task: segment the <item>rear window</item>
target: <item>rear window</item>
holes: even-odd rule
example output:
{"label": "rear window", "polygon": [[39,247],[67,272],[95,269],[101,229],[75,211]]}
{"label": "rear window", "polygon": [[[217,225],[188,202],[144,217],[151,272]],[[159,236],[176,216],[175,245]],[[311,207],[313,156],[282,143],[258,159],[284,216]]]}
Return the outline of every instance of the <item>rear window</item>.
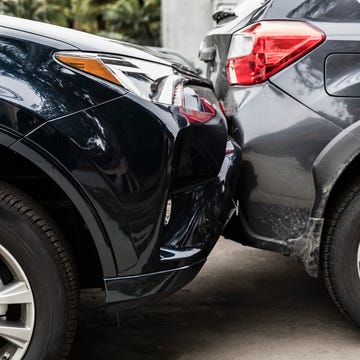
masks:
{"label": "rear window", "polygon": [[293,18],[303,18],[311,20],[336,21],[346,21],[350,22],[355,21],[359,21],[360,15],[360,0],[308,0],[303,2],[297,7],[288,14],[288,17]]}

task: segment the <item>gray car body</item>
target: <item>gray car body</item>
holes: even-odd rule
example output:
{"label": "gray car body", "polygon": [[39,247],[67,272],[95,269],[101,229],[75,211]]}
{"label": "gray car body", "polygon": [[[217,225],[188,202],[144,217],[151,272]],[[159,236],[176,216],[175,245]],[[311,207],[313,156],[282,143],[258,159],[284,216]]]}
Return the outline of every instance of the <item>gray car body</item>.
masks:
{"label": "gray car body", "polygon": [[[272,250],[295,257],[303,262],[309,274],[313,276],[318,276],[322,235],[327,213],[331,208],[339,191],[357,170],[360,163],[360,29],[360,3],[356,0],[272,0],[249,13],[226,19],[207,35],[202,46],[208,64],[207,75],[214,83],[218,97],[223,98],[226,112],[232,127],[232,135],[242,147],[243,157],[243,168],[238,193],[241,210],[239,216],[233,219],[226,232],[226,236],[250,246]],[[304,57],[279,72],[264,83],[253,86],[227,86],[225,64],[232,34],[247,25],[263,20],[301,20],[312,24],[325,33],[326,40]]]}

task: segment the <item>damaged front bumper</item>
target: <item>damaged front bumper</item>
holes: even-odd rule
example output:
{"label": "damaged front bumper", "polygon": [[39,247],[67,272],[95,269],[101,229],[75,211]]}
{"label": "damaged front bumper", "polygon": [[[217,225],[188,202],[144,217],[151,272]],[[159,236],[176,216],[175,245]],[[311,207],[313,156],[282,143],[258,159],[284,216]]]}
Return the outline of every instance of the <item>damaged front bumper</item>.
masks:
{"label": "damaged front bumper", "polygon": [[200,270],[211,250],[219,237],[228,218],[232,212],[232,199],[237,182],[241,164],[241,154],[239,146],[230,140],[228,140],[226,154],[218,176],[194,187],[187,189],[179,189],[171,194],[171,215],[167,214],[167,222],[160,240],[161,244],[159,254],[159,260],[158,271],[139,275],[123,276],[105,279],[106,299],[107,303],[116,303],[117,308],[135,306],[139,303],[155,298],[160,298],[173,292],[193,279]]}

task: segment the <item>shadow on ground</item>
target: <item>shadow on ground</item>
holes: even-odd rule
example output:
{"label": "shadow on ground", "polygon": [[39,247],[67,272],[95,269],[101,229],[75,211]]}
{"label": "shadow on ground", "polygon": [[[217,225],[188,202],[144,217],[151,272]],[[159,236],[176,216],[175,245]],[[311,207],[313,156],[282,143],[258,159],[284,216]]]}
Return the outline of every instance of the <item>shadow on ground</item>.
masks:
{"label": "shadow on ground", "polygon": [[70,360],[164,359],[168,360],[189,359],[250,360],[309,359],[358,359],[360,348],[360,331],[349,325],[332,303],[320,280],[311,279],[297,263],[280,255],[254,249],[246,248],[232,242],[222,239],[218,243],[202,271],[194,281],[178,292],[160,303],[140,310],[120,314],[118,328],[115,314],[107,313],[104,307],[97,307],[101,303],[102,293],[91,291],[82,293],[82,307],[78,332],[71,355]]}

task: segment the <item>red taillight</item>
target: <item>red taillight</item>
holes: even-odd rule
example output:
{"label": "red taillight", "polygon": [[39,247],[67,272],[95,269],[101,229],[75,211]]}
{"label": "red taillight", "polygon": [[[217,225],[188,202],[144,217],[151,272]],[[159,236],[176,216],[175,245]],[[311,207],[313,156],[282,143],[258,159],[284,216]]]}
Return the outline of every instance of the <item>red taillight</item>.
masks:
{"label": "red taillight", "polygon": [[180,113],[191,123],[205,123],[209,121],[215,117],[216,113],[216,111],[210,102],[203,97],[199,97],[200,101],[201,101],[202,109],[201,111],[197,110],[189,109],[183,106],[180,107]]}
{"label": "red taillight", "polygon": [[228,81],[230,85],[253,85],[263,82],[273,75],[309,52],[325,40],[325,34],[314,26],[300,21],[264,21],[252,25],[234,34],[229,51],[228,59],[226,64]]}

